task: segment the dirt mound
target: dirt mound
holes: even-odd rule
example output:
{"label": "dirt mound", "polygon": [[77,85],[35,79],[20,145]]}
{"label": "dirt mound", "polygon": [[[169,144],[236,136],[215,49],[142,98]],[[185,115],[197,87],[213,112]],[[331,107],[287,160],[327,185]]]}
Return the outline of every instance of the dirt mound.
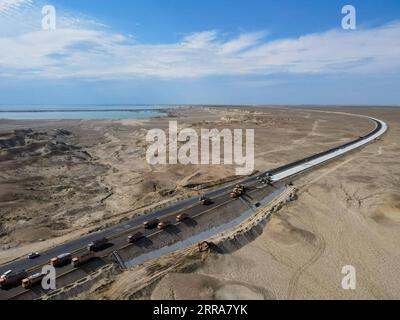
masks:
{"label": "dirt mound", "polygon": [[316,240],[315,235],[311,232],[295,226],[291,224],[287,219],[281,218],[281,220],[276,219],[270,224],[269,229],[270,235],[273,240],[281,244],[292,245],[297,244],[301,241],[307,242],[313,244]]}
{"label": "dirt mound", "polygon": [[213,277],[202,275],[191,275],[178,273],[176,274],[169,274],[163,278],[152,293],[151,299],[158,300],[258,300],[273,299],[273,295],[264,289],[238,282],[232,281],[225,282],[219,279]]}

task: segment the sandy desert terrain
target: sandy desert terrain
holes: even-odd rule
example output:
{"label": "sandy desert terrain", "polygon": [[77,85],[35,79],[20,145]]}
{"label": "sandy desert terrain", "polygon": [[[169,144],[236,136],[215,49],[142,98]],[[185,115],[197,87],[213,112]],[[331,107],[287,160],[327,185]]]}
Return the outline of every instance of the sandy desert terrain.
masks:
{"label": "sandy desert terrain", "polygon": [[[168,128],[168,120],[177,120],[181,128],[254,128],[256,133],[256,170],[264,171],[351,140],[372,130],[373,124],[363,119],[340,114],[301,109],[271,108],[183,108],[165,118],[148,120],[38,122],[30,123],[3,121],[0,134],[0,159],[3,169],[0,178],[1,241],[3,249],[0,255],[1,261],[7,261],[38,248],[46,248],[128,217],[142,214],[144,210],[190,195],[198,194],[234,178],[234,166],[149,166],[145,160],[147,130],[153,128]],[[391,127],[389,134],[381,141],[307,175],[296,181],[299,192],[298,200],[279,211],[257,239],[236,252],[225,255],[212,255],[191,272],[184,274],[169,273],[147,297],[156,299],[211,298],[293,299],[302,298],[398,298],[400,285],[396,277],[400,260],[398,246],[399,240],[400,207],[397,154],[400,150],[398,145],[400,113],[395,109],[353,109],[328,110],[372,115],[387,121]],[[343,265],[353,265],[357,268],[358,286],[356,291],[345,291],[341,287]],[[118,291],[112,290],[112,296],[102,291],[102,298],[118,298]]]}
{"label": "sandy desert terrain", "polygon": [[[387,121],[391,128],[383,140],[330,165],[306,175],[297,181],[296,185],[299,189],[298,200],[283,208],[272,220],[258,239],[233,254],[212,256],[203,263],[193,272],[186,274],[168,274],[148,296],[155,299],[213,298],[218,299],[371,299],[400,299],[400,281],[398,275],[400,271],[400,185],[399,181],[400,167],[398,162],[400,129],[400,112],[396,109],[379,110],[355,109],[351,112],[370,115]],[[347,265],[355,266],[357,274],[357,289],[348,291],[342,289],[342,268]]]}

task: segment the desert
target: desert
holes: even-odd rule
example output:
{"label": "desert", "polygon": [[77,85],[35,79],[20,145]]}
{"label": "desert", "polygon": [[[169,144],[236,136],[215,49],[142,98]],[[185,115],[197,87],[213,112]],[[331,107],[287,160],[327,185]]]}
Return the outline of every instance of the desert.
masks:
{"label": "desert", "polygon": [[[377,117],[388,122],[391,130],[383,139],[328,165],[311,172],[295,180],[299,199],[284,206],[263,229],[261,235],[235,252],[221,255],[212,254],[186,274],[168,272],[145,297],[158,299],[183,298],[191,291],[191,298],[252,298],[269,299],[356,298],[398,297],[398,283],[393,278],[398,270],[399,254],[397,247],[399,222],[397,167],[396,159],[399,115],[396,108],[248,107],[187,106],[170,110],[166,116],[157,119],[100,121],[38,121],[30,122],[2,120],[0,128],[1,193],[0,205],[2,250],[0,256],[3,264],[37,250],[41,251],[155,209],[161,205],[196,195],[238,179],[233,165],[175,165],[151,166],[146,161],[146,133],[153,128],[167,129],[170,121],[177,121],[180,128],[203,129],[255,129],[255,172],[262,172],[347,142],[373,130],[373,123],[348,114],[362,114]],[[135,271],[127,272],[106,284],[107,290],[93,290],[87,297],[95,297],[123,299],[129,291],[135,291],[135,281],[121,292],[112,286],[122,277],[134,278]],[[340,287],[342,266],[356,265],[360,290],[354,292],[345,291]]]}

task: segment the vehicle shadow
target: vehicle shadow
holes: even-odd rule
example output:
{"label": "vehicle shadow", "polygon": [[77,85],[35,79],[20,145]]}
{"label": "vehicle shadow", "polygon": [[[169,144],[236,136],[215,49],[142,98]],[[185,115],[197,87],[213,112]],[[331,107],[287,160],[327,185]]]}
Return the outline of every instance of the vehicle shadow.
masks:
{"label": "vehicle shadow", "polygon": [[107,264],[103,259],[99,258],[94,258],[96,259],[93,259],[87,263],[80,266],[79,269],[80,269],[86,273],[92,273]]}
{"label": "vehicle shadow", "polygon": [[182,222],[185,226],[193,228],[195,228],[198,224],[194,219],[190,218],[187,219]]}
{"label": "vehicle shadow", "polygon": [[146,249],[152,246],[153,245],[153,241],[146,237],[143,238],[137,242],[136,243],[137,246],[141,248],[146,248]]}
{"label": "vehicle shadow", "polygon": [[176,235],[182,232],[181,231],[177,226],[174,225],[169,226],[165,231],[169,234],[172,235]]}
{"label": "vehicle shadow", "polygon": [[253,200],[253,199],[250,195],[246,194],[242,195],[242,198],[245,200]]}
{"label": "vehicle shadow", "polygon": [[112,243],[108,243],[106,244],[100,248],[96,250],[93,251],[96,252],[96,253],[104,251],[114,246],[114,244]]}

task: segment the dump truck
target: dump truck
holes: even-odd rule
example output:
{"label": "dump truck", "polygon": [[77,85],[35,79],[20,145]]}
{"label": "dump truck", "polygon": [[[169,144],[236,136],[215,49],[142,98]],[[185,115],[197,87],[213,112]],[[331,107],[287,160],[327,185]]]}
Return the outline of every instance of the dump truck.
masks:
{"label": "dump truck", "polygon": [[66,254],[62,254],[50,260],[50,264],[54,267],[61,267],[70,264],[72,259],[72,255],[69,253],[64,253]]}
{"label": "dump truck", "polygon": [[22,280],[22,287],[25,289],[29,289],[36,285],[37,285],[42,282],[43,278],[47,275],[43,273],[37,273],[35,274],[30,276]]}
{"label": "dump truck", "polygon": [[90,251],[95,252],[103,249],[109,244],[109,240],[107,238],[103,238],[94,241],[87,246],[87,250]]}
{"label": "dump truck", "polygon": [[210,199],[205,196],[201,196],[199,200],[202,205],[208,205],[212,204],[212,203],[211,199]]}
{"label": "dump truck", "polygon": [[273,185],[272,176],[271,174],[266,174],[265,177],[261,177],[258,179],[262,184],[266,184],[271,186]]}
{"label": "dump truck", "polygon": [[19,270],[21,271],[14,272],[10,270],[11,271],[8,271],[0,277],[0,287],[4,289],[6,289],[17,285],[21,283],[23,279],[27,278],[27,272],[24,270]]}
{"label": "dump truck", "polygon": [[242,185],[237,185],[234,189],[230,194],[230,197],[233,198],[237,198],[241,196],[245,193],[245,187]]}
{"label": "dump truck", "polygon": [[198,244],[198,248],[200,253],[205,252],[213,248],[214,246],[215,248],[215,244],[211,242],[204,241],[199,243]]}
{"label": "dump truck", "polygon": [[80,266],[85,264],[96,257],[95,253],[92,251],[88,251],[90,252],[85,252],[85,253],[79,256],[74,257],[72,260],[72,264],[74,268],[76,268]]}
{"label": "dump truck", "polygon": [[183,213],[184,214],[179,214],[176,218],[176,222],[179,223],[189,218],[189,216],[187,214]]}
{"label": "dump truck", "polygon": [[137,232],[137,233],[128,236],[128,242],[131,243],[135,243],[144,238],[144,236],[141,232]]}
{"label": "dump truck", "polygon": [[158,224],[158,229],[160,230],[164,230],[171,226],[171,223],[168,221],[163,221]]}
{"label": "dump truck", "polygon": [[158,219],[153,219],[155,220],[151,220],[144,222],[144,225],[143,223],[145,229],[153,229],[157,227],[160,222]]}

